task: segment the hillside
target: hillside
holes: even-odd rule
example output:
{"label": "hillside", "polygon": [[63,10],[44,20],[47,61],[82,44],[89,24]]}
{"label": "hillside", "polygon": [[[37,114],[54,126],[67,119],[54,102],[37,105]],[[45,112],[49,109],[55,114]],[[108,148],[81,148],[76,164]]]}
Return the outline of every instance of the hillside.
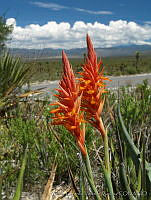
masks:
{"label": "hillside", "polygon": [[[128,56],[135,55],[136,51],[138,51],[143,55],[147,55],[151,54],[151,46],[149,45],[132,45],[130,46],[123,46],[108,48],[97,48],[96,51],[98,56],[106,57],[121,56]],[[39,58],[39,57],[43,59],[43,58],[56,57],[60,57],[62,49],[53,49],[49,48],[41,49],[25,49],[16,48],[12,49],[9,49],[9,52],[13,55],[25,58]],[[84,48],[77,48],[75,49],[65,50],[66,54],[67,52],[68,57],[75,57],[80,58],[78,57],[83,57],[84,53],[86,53],[86,49]]]}

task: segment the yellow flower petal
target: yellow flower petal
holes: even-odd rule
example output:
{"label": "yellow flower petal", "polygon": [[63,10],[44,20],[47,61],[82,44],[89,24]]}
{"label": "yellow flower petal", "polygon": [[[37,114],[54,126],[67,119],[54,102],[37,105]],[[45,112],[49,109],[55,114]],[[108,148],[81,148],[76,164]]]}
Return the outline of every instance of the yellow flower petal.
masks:
{"label": "yellow flower petal", "polygon": [[88,90],[87,93],[89,94],[93,94],[94,92],[94,90]]}

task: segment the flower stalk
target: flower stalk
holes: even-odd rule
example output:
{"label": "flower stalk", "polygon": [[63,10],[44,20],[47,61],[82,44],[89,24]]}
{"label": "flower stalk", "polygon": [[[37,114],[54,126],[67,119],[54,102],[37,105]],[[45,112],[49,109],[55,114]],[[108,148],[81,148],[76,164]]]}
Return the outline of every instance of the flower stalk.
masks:
{"label": "flower stalk", "polygon": [[[87,179],[91,188],[92,191],[95,195],[96,200],[102,200],[102,199],[99,194],[95,185],[94,181],[93,174],[90,162],[88,152],[84,158],[83,156],[83,161],[85,165],[86,169],[86,173]],[[87,148],[86,151],[87,153]]]}
{"label": "flower stalk", "polygon": [[111,178],[111,170],[110,166],[109,153],[108,139],[107,130],[106,133],[104,137],[104,147],[105,159],[104,163],[105,161],[104,175],[108,189],[109,195],[111,200],[115,200],[114,195],[112,183]]}

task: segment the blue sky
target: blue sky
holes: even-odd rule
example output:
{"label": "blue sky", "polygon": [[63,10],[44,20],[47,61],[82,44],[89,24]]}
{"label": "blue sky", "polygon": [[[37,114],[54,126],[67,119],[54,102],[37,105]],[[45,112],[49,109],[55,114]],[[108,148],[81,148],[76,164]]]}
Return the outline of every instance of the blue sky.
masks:
{"label": "blue sky", "polygon": [[[61,47],[65,48],[78,47],[84,47],[84,38],[87,32],[91,35],[97,47],[106,47],[131,44],[150,44],[151,39],[150,35],[151,27],[151,15],[150,11],[151,5],[151,0],[93,0],[89,1],[83,0],[84,1],[72,0],[61,0],[63,1],[55,0],[51,1],[45,0],[1,0],[0,15],[4,14],[8,20],[8,24],[14,24],[14,31],[12,35],[12,40],[10,45],[13,47],[36,48],[41,48],[48,47],[57,48]],[[103,35],[99,37],[99,31]]]}
{"label": "blue sky", "polygon": [[[111,20],[117,20],[121,19],[123,20],[134,21],[141,24],[145,22],[151,20],[151,11],[150,13],[151,5],[151,0],[91,0],[93,1],[85,0],[78,1],[72,0],[61,0],[63,1],[57,0],[52,1],[44,0],[46,1],[26,0],[2,0],[0,8],[0,14],[6,13],[6,17],[10,18],[11,17],[16,18],[18,25],[23,26],[34,23],[44,24],[49,21],[53,21],[60,22],[64,21],[72,24],[76,21],[81,20],[85,22],[94,22],[96,21],[107,24]],[[102,11],[107,11],[105,12]]]}

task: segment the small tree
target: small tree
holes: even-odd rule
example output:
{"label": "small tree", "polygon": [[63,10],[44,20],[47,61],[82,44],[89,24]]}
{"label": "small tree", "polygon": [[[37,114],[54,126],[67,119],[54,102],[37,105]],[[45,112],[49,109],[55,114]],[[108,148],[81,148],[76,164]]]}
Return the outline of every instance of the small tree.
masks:
{"label": "small tree", "polygon": [[138,67],[140,56],[140,54],[137,50],[135,55],[136,61],[136,69],[138,72]]}
{"label": "small tree", "polygon": [[0,17],[0,53],[3,48],[4,50],[5,44],[5,43],[8,39],[8,36],[12,33],[13,29],[13,25],[8,25],[7,26],[5,17],[1,16]]}

